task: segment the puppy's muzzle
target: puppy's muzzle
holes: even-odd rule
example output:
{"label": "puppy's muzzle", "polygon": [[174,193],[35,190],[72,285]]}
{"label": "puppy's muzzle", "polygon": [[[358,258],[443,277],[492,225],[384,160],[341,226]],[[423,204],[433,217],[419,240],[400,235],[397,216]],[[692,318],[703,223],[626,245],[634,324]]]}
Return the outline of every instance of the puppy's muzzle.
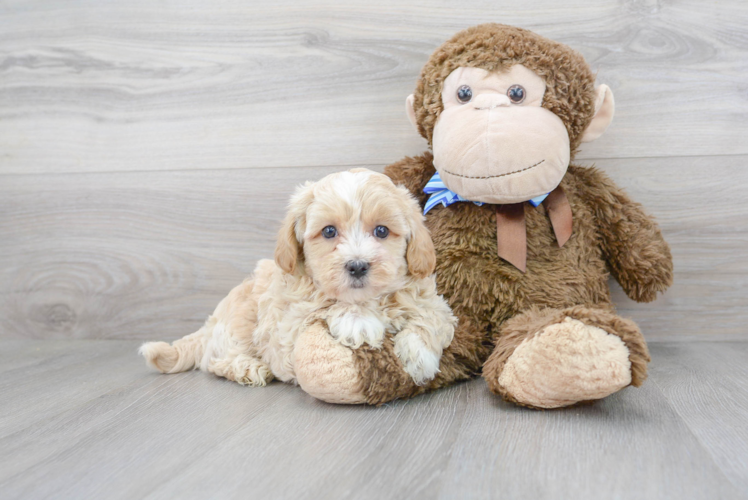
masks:
{"label": "puppy's muzzle", "polygon": [[359,260],[355,261],[350,261],[346,263],[345,268],[349,274],[351,276],[355,278],[361,278],[365,276],[368,271],[370,267],[369,262]]}

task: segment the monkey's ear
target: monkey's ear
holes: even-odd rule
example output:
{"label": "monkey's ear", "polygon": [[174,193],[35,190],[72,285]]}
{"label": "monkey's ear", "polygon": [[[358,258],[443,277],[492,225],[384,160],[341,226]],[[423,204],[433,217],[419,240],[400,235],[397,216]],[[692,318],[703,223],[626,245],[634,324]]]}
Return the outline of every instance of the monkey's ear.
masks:
{"label": "monkey's ear", "polygon": [[587,129],[585,130],[581,140],[583,142],[590,142],[601,136],[605,131],[613,119],[614,113],[614,101],[613,94],[609,87],[603,84],[598,87],[596,91],[595,114]]}
{"label": "monkey's ear", "polygon": [[414,107],[414,95],[412,94],[407,97],[406,102],[406,113],[409,121],[416,131],[420,133],[417,122]]}

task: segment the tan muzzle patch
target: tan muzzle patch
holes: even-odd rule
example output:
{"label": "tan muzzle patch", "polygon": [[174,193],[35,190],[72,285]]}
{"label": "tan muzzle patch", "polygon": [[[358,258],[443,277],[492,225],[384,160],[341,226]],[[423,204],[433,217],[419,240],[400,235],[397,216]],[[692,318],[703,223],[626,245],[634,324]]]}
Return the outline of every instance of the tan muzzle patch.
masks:
{"label": "tan muzzle patch", "polygon": [[555,114],[542,107],[505,106],[482,97],[478,102],[448,108],[443,111],[435,127],[433,140],[434,164],[447,188],[468,200],[496,204],[518,203],[550,192],[559,184],[568,167],[570,156],[569,136],[562,122]]}

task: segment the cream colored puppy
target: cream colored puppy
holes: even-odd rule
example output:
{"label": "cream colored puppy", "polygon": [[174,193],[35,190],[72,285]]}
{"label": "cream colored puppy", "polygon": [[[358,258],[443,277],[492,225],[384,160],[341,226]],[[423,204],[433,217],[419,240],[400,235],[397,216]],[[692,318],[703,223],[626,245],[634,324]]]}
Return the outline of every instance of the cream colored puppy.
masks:
{"label": "cream colored puppy", "polygon": [[330,175],[315,183],[309,182],[298,188],[292,199],[278,239],[274,261],[261,260],[252,275],[223,299],[201,329],[173,343],[151,342],[141,345],[140,352],[151,366],[167,374],[198,368],[246,385],[263,386],[274,378],[287,382],[295,382],[294,349],[296,339],[316,321],[326,321],[331,336],[344,346],[356,349],[365,343],[376,348],[381,347],[386,333],[394,334],[395,351],[407,372],[418,385],[433,379],[438,371],[442,350],[452,341],[456,320],[445,301],[437,294],[434,277],[435,253],[418,204],[404,188],[395,186],[387,176],[363,168]]}

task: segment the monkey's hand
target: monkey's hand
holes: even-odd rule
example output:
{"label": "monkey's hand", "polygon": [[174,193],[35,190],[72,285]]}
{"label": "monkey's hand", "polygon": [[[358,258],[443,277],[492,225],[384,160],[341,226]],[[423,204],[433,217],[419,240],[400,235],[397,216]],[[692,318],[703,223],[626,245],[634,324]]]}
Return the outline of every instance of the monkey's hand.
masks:
{"label": "monkey's hand", "polygon": [[297,381],[304,391],[316,398],[330,403],[347,404],[357,404],[366,402],[366,395],[364,387],[365,382],[356,364],[352,350],[342,345],[333,339],[325,321],[320,319],[311,319],[308,326],[298,337],[294,346],[294,369]]}
{"label": "monkey's hand", "polygon": [[593,168],[569,167],[574,169],[578,179],[583,182],[582,190],[586,193],[586,200],[593,210],[601,240],[603,251],[612,273],[630,298],[639,302],[649,302],[655,299],[658,293],[664,291],[672,284],[673,274],[673,264],[670,249],[654,219],[647,215],[640,204],[634,202],[603,173]]}

